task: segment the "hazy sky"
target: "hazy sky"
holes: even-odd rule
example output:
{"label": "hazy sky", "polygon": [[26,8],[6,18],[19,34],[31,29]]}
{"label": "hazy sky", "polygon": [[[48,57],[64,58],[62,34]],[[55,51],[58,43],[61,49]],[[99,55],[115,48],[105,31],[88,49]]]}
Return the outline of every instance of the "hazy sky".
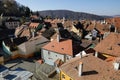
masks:
{"label": "hazy sky", "polygon": [[91,13],[99,15],[116,15],[120,14],[120,0],[15,0],[18,2],[21,4],[22,4],[29,7],[30,9],[34,11],[49,10],[53,10],[62,9],[75,11],[80,12],[84,12]]}

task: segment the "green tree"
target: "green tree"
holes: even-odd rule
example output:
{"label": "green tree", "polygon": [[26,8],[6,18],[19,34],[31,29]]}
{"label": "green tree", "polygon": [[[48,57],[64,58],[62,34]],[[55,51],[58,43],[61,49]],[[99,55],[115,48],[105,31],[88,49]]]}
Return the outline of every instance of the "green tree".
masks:
{"label": "green tree", "polygon": [[26,19],[25,16],[22,16],[21,20],[20,18],[20,22],[21,24],[25,23]]}
{"label": "green tree", "polygon": [[38,11],[37,10],[35,14],[38,16],[40,16]]}
{"label": "green tree", "polygon": [[26,17],[29,17],[30,15],[30,10],[27,6],[25,9],[25,13]]}

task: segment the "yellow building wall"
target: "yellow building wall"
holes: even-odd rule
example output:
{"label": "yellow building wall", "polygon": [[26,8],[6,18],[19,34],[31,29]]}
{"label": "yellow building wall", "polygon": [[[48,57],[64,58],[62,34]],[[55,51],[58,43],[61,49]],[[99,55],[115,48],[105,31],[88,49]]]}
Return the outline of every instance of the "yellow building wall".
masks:
{"label": "yellow building wall", "polygon": [[107,58],[106,59],[105,61],[107,61],[107,62],[115,60],[115,57],[110,55],[106,54],[103,53],[102,55]]}
{"label": "yellow building wall", "polygon": [[[60,73],[60,80],[74,80],[62,71]],[[64,74],[64,79],[63,77]]]}
{"label": "yellow building wall", "polygon": [[71,31],[75,32],[75,33],[79,34],[79,30],[77,29],[76,29],[73,25]]}

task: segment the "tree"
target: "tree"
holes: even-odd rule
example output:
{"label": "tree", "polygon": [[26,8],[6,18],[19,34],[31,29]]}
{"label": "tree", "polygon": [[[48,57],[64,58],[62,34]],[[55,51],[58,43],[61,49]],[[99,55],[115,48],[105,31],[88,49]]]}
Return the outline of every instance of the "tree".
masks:
{"label": "tree", "polygon": [[29,17],[30,15],[30,10],[27,6],[25,9],[25,13],[26,17]]}
{"label": "tree", "polygon": [[20,20],[21,24],[25,23],[26,19],[23,15],[22,18]]}
{"label": "tree", "polygon": [[35,14],[38,16],[39,16],[39,12],[37,10]]}

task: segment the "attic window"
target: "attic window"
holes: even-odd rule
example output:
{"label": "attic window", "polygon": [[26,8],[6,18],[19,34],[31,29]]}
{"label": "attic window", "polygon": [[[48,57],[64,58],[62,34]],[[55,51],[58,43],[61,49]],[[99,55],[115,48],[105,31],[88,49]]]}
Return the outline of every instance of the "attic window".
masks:
{"label": "attic window", "polygon": [[114,49],[112,47],[112,46],[107,49],[111,50]]}
{"label": "attic window", "polygon": [[64,48],[60,48],[63,50],[64,50]]}
{"label": "attic window", "polygon": [[51,46],[54,47],[54,45]]}
{"label": "attic window", "polygon": [[120,46],[120,43],[117,44]]}
{"label": "attic window", "polygon": [[76,66],[75,69],[78,70],[78,66]]}

